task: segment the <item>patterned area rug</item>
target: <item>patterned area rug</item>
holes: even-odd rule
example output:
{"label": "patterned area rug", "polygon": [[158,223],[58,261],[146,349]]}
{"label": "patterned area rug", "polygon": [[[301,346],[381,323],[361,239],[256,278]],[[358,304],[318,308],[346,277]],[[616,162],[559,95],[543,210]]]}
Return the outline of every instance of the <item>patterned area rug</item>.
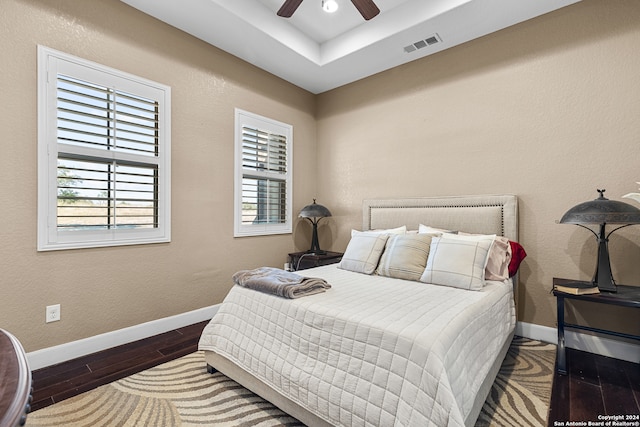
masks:
{"label": "patterned area rug", "polygon": [[[196,426],[303,426],[299,422],[220,373],[210,375],[206,371],[203,353],[197,352],[98,388],[29,414],[26,426],[70,426],[74,427],[119,426],[151,426],[155,427]],[[555,345],[515,337],[477,422],[476,426],[546,426],[555,357]]]}
{"label": "patterned area rug", "polygon": [[506,427],[519,426],[546,426],[553,379],[556,351],[557,346],[519,337],[515,337],[510,347],[496,379],[481,411],[476,426],[502,426]]}

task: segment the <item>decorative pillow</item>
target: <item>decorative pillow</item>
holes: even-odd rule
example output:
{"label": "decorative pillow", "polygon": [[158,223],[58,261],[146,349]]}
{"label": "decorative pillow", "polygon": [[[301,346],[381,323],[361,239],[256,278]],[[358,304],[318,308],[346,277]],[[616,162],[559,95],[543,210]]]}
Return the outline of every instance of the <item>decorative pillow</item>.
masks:
{"label": "decorative pillow", "polygon": [[511,247],[507,238],[502,236],[497,236],[493,244],[489,254],[485,271],[485,279],[490,280],[505,281],[509,276],[509,264],[511,260],[511,256],[512,252]]}
{"label": "decorative pillow", "polygon": [[511,249],[512,255],[510,260],[508,269],[509,277],[513,277],[517,273],[520,264],[524,259],[527,255],[523,247],[517,242],[509,241]]}
{"label": "decorative pillow", "polygon": [[378,275],[416,281],[420,280],[420,278],[425,269],[429,252],[431,242],[433,235],[423,234],[407,234],[405,235],[390,235],[386,242],[385,249],[380,260],[377,270]]}
{"label": "decorative pillow", "polygon": [[443,233],[458,234],[458,232],[457,231],[438,228],[433,227],[421,224],[419,224],[418,233],[425,233],[432,234],[437,233],[441,234]]}
{"label": "decorative pillow", "polygon": [[[507,238],[502,236],[488,235],[483,235],[486,236],[495,236],[495,240],[490,251],[485,270],[485,279],[490,280],[503,281],[510,277],[508,268],[511,260],[512,249]],[[484,236],[479,234],[473,234],[464,232],[460,232],[459,235],[473,236]]]}
{"label": "decorative pillow", "polygon": [[385,234],[405,234],[407,230],[407,226],[400,226],[400,227],[389,229],[380,229],[364,231],[360,231],[352,229],[351,234],[352,238],[355,234],[359,233],[364,232],[370,233]]}
{"label": "decorative pillow", "polygon": [[473,290],[480,290],[484,285],[484,274],[489,252],[495,239],[495,235],[481,236],[462,236],[447,234],[440,237],[433,237],[430,248],[430,252],[425,270],[420,279],[422,282]]}
{"label": "decorative pillow", "polygon": [[347,247],[338,267],[343,269],[366,274],[371,274],[375,271],[389,235],[387,234],[364,232],[357,232],[351,239]]}

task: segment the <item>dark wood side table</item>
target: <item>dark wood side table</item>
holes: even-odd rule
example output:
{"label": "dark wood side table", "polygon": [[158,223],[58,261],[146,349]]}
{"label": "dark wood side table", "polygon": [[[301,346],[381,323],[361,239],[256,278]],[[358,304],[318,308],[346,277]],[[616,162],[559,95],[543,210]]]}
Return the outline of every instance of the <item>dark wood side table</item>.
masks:
{"label": "dark wood side table", "polygon": [[26,357],[25,353],[19,341],[12,335],[4,330],[0,329],[0,426],[5,427],[21,426],[26,424],[26,414],[30,412],[31,392],[31,374]]}
{"label": "dark wood side table", "polygon": [[344,254],[340,252],[336,252],[326,251],[326,254],[317,254],[306,252],[297,252],[288,254],[290,266],[293,271],[302,270],[306,269],[340,262],[342,257]]}
{"label": "dark wood side table", "polygon": [[597,294],[575,295],[561,292],[556,290],[554,286],[579,282],[574,280],[553,278],[553,282],[554,288],[553,293],[557,300],[558,347],[557,352],[557,372],[564,375],[567,373],[565,347],[564,328],[570,328],[584,330],[626,338],[640,340],[640,336],[575,324],[565,323],[564,318],[565,299],[570,299],[586,301],[596,303],[613,305],[636,308],[640,308],[640,286],[633,286],[617,285],[617,293],[603,292]]}

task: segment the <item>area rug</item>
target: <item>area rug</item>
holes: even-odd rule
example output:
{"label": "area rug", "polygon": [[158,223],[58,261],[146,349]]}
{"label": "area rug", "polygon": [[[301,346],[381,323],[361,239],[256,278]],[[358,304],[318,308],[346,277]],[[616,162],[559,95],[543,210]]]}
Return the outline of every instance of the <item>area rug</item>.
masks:
{"label": "area rug", "polygon": [[[211,375],[206,372],[203,352],[197,352],[155,367],[31,413],[27,419],[27,426],[110,427],[114,426],[149,427],[204,426],[236,427],[303,426],[301,423],[220,373]],[[488,398],[482,410],[476,426],[546,426],[555,357],[555,346],[522,338],[515,337]]]}
{"label": "area rug", "polygon": [[527,339],[520,337],[515,337],[510,347],[496,379],[481,411],[476,426],[502,426],[506,427],[521,426],[546,426],[553,379],[556,351],[555,345]]}

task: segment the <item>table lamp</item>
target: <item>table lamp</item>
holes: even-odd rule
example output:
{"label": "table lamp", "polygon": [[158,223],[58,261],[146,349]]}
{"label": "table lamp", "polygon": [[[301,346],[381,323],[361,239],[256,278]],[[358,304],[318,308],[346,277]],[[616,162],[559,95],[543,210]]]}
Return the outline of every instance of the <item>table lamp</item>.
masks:
{"label": "table lamp", "polygon": [[[604,190],[597,190],[600,194],[597,199],[579,204],[568,210],[561,219],[559,223],[574,224],[590,230],[596,236],[598,243],[598,254],[596,270],[592,282],[600,291],[617,292],[616,285],[611,270],[608,246],[608,238],[615,231],[621,228],[640,223],[640,209],[626,203],[605,198]],[[606,234],[605,230],[606,224],[622,224]],[[599,224],[599,234],[594,231],[584,224]]]}
{"label": "table lamp", "polygon": [[327,251],[322,251],[319,246],[317,227],[318,222],[323,218],[332,216],[331,212],[324,206],[316,203],[316,199],[313,199],[313,203],[304,207],[299,213],[299,217],[305,218],[311,222],[313,229],[311,247],[307,252],[319,255],[324,255]]}

